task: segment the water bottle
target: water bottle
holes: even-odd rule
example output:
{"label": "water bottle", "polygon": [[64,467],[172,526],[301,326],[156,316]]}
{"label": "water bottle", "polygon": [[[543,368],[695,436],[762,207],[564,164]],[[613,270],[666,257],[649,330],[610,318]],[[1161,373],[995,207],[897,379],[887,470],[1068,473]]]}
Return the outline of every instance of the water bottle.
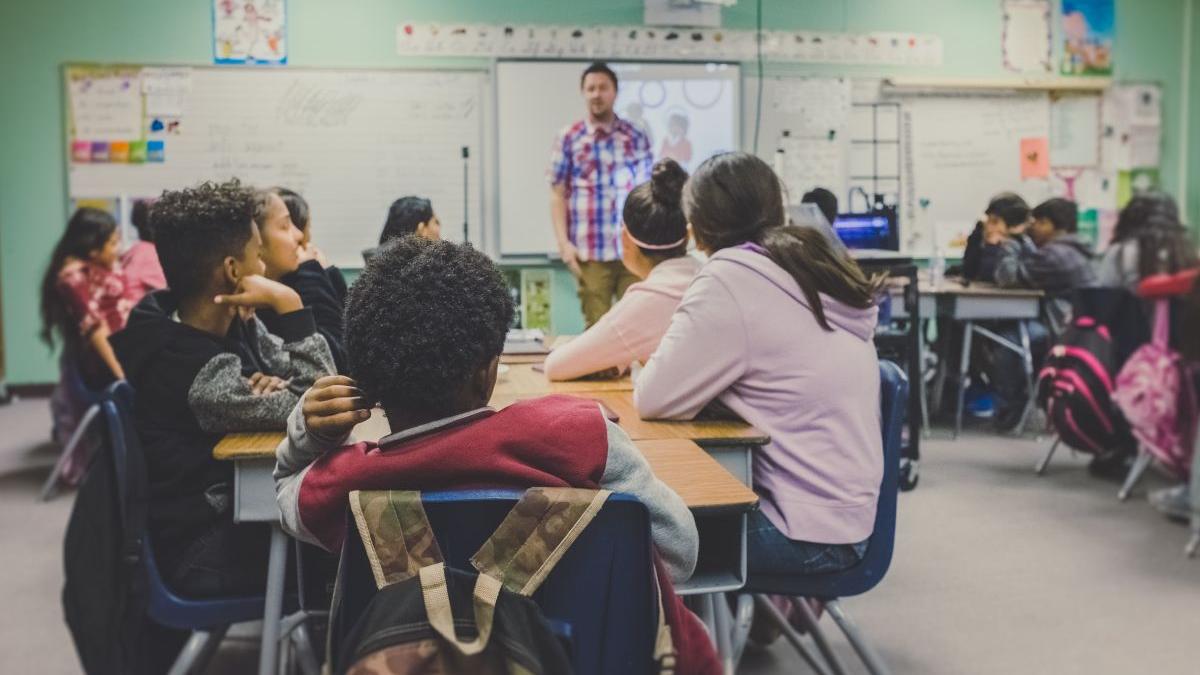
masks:
{"label": "water bottle", "polygon": [[945,277],[946,263],[944,255],[940,246],[935,248],[933,256],[930,261],[930,277],[931,285],[935,288],[940,287]]}

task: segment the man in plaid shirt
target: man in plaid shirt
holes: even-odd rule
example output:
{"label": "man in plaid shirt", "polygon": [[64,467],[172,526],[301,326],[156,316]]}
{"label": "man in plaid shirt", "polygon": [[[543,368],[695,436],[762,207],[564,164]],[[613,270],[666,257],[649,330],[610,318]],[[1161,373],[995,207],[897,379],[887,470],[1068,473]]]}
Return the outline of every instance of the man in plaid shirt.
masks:
{"label": "man in plaid shirt", "polygon": [[617,75],[605,64],[597,62],[587,67],[581,78],[581,92],[587,104],[587,117],[565,128],[555,142],[548,174],[551,190],[551,215],[560,257],[577,279],[583,312],[588,327],[596,322],[637,278],[626,270],[622,264],[621,213],[626,197],[635,186],[649,179],[653,160],[648,137],[631,123],[616,116],[613,106],[617,93]]}

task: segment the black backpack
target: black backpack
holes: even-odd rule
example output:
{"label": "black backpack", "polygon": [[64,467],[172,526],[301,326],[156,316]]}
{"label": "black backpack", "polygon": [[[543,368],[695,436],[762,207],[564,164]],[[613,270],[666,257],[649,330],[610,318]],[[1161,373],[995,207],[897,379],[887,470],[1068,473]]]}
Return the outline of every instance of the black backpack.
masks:
{"label": "black backpack", "polygon": [[1076,316],[1059,341],[1050,351],[1037,380],[1036,400],[1058,437],[1071,448],[1091,454],[1101,455],[1116,451],[1129,451],[1136,446],[1127,423],[1113,402],[1112,396],[1116,373],[1116,357],[1114,343],[1107,327],[1091,316]]}
{"label": "black backpack", "polygon": [[[417,491],[354,491],[349,496],[352,514],[330,612],[329,671],[338,675],[445,673],[568,675],[573,669],[561,634],[547,621],[537,603],[530,597],[606,501],[609,492],[566,488],[532,488],[526,491],[495,531],[470,560],[475,569],[469,572],[446,566]],[[377,591],[362,610],[350,609],[344,601],[348,585],[367,581],[349,570],[363,566],[370,568]],[[667,673],[675,661],[672,642],[660,605],[655,658]]]}
{"label": "black backpack", "polygon": [[[62,596],[64,615],[84,671],[90,674],[111,674],[134,675],[148,670],[142,642],[148,593],[141,561],[146,519],[145,467],[135,439],[124,439],[124,430],[133,426],[116,423],[123,411],[114,402],[114,396],[133,396],[128,383],[118,382],[105,391],[100,402],[106,432],[100,447],[93,457],[77,494],[64,539],[64,585]],[[128,443],[133,443],[132,451],[125,453]]]}

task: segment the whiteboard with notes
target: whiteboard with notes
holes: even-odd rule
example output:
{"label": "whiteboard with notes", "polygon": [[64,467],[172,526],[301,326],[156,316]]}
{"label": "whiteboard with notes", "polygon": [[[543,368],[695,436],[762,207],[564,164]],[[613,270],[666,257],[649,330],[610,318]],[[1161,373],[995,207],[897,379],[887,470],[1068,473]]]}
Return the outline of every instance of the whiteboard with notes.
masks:
{"label": "whiteboard with notes", "polygon": [[[462,241],[463,216],[469,217],[471,241],[484,244],[484,135],[490,113],[486,72],[270,68],[184,68],[69,66],[64,71],[67,101],[68,197],[74,200],[104,199],[123,204],[201,182],[236,177],[255,187],[286,186],[304,195],[311,205],[314,241],[335,265],[361,267],[361,251],[376,244],[391,201],[412,194],[430,197],[447,239]],[[464,201],[464,166],[467,182]],[[464,165],[463,147],[469,156]]]}

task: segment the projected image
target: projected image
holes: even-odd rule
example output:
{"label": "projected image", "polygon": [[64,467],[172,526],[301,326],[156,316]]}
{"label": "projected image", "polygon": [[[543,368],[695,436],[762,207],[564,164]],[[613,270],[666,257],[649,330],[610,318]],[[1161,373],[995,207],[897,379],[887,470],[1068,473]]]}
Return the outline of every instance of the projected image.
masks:
{"label": "projected image", "polygon": [[736,109],[737,103],[736,80],[722,77],[725,64],[710,64],[696,77],[679,77],[678,66],[674,73],[664,72],[669,66],[629,65],[615,66],[620,78],[620,86],[615,105],[617,113],[647,134],[655,159],[672,158],[690,171],[711,155],[736,149]]}

